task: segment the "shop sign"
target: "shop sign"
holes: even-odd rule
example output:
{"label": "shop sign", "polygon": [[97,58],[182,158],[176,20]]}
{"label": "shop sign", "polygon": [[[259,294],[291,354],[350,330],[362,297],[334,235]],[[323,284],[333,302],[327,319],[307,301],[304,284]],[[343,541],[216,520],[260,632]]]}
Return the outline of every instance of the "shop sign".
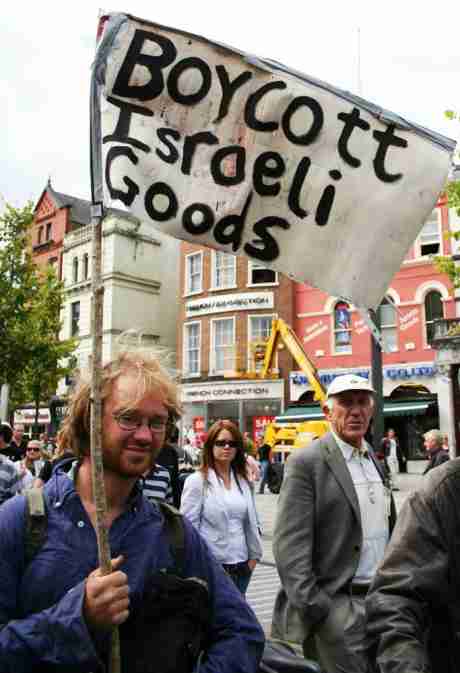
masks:
{"label": "shop sign", "polygon": [[263,309],[273,309],[274,303],[273,292],[254,292],[252,293],[247,293],[229,294],[218,297],[209,297],[202,299],[197,299],[188,301],[185,306],[186,314],[186,318],[193,318],[199,316],[217,313],[232,311]]}
{"label": "shop sign", "polygon": [[400,317],[400,331],[405,331],[410,328],[417,324],[420,320],[419,315],[419,309],[415,308]]}
{"label": "shop sign", "polygon": [[240,382],[234,384],[225,382],[221,384],[201,385],[191,385],[182,387],[182,402],[187,403],[210,401],[213,402],[222,400],[249,399],[280,399],[283,395],[283,382],[281,381],[267,383],[263,381],[258,382],[250,382],[246,383]]}
{"label": "shop sign", "polygon": [[434,377],[436,374],[436,367],[430,364],[425,365],[420,365],[409,367],[398,367],[384,370],[384,377],[391,380],[400,379],[407,379],[417,377]]}
{"label": "shop sign", "polygon": [[312,340],[329,330],[329,325],[325,321],[321,320],[308,327],[305,331],[305,335],[303,339],[304,342],[307,343]]}
{"label": "shop sign", "polygon": [[252,420],[253,424],[253,439],[256,441],[264,437],[265,430],[266,426],[274,420],[276,416],[254,416]]}
{"label": "shop sign", "polygon": [[[431,364],[422,364],[413,366],[384,368],[383,373],[384,378],[392,380],[401,379],[408,379],[418,377],[434,377],[436,374],[436,367]],[[369,370],[348,370],[343,371],[324,373],[319,373],[319,377],[322,384],[326,387],[338,376],[350,373],[369,379],[370,374]],[[308,385],[308,379],[304,374],[295,372],[290,372],[291,384],[306,386],[304,385]]]}
{"label": "shop sign", "polygon": [[[32,424],[35,423],[35,409],[19,409],[15,411],[14,418],[14,423]],[[39,410],[38,419],[38,424],[47,424],[51,422],[49,408],[42,409]]]}

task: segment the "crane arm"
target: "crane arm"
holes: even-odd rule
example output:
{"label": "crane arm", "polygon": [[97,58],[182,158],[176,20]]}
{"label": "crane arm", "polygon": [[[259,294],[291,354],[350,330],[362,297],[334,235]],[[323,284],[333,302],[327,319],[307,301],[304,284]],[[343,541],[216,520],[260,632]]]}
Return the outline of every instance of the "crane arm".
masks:
{"label": "crane arm", "polygon": [[299,367],[306,376],[314,392],[314,399],[322,403],[326,400],[326,392],[321,382],[316,368],[307,355],[300,341],[295,333],[283,319],[279,318],[272,321],[272,330],[266,346],[263,368],[261,374],[261,378],[268,378],[272,369],[274,358],[279,341],[281,339]]}

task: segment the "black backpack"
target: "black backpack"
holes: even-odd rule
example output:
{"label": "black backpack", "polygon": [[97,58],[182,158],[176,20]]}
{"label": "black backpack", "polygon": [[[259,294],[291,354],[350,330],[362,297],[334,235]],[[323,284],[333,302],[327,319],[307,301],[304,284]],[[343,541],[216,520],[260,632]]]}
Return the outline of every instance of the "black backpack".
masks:
{"label": "black backpack", "polygon": [[[146,583],[140,609],[119,627],[121,659],[121,669],[123,673],[189,673],[194,670],[199,671],[200,663],[204,656],[211,619],[211,603],[207,584],[202,578],[184,577],[185,557],[185,535],[182,515],[174,508],[161,501],[156,502],[165,519],[166,529],[174,564],[170,569],[153,573]],[[26,493],[25,559],[27,564],[31,561],[44,543],[47,535],[47,515],[42,489],[30,489]]]}

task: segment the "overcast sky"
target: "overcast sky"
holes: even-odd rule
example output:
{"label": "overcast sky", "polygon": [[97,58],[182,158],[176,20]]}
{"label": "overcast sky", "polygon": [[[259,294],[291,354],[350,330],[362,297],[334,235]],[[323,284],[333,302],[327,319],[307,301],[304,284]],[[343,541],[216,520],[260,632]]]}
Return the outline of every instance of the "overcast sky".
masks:
{"label": "overcast sky", "polygon": [[[460,108],[460,3],[453,0],[448,3],[405,2],[401,0],[365,1],[324,0],[316,3],[291,0],[264,2],[243,0],[190,2],[185,0],[114,2],[105,10],[122,11],[162,24],[202,35],[259,56],[270,58],[358,94],[359,71],[362,97],[449,137],[459,138],[460,125],[444,119],[444,109]],[[90,66],[94,51],[99,2],[83,0],[74,3],[43,0],[36,4],[20,1],[5,3],[0,14],[1,80],[3,103],[0,107],[1,159],[0,196],[15,205],[23,205],[28,198],[36,201],[50,176],[56,190],[89,199],[88,125]],[[360,36],[360,70],[358,66],[358,27]]]}

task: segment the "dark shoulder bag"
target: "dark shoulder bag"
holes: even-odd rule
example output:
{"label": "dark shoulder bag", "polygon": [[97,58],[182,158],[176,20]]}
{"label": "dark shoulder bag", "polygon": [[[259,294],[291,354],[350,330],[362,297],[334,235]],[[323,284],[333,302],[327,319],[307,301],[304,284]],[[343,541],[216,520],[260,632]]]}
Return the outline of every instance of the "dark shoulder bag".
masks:
{"label": "dark shoulder bag", "polygon": [[174,508],[160,501],[157,503],[165,519],[166,530],[174,562],[174,566],[166,571],[155,572],[148,580],[140,609],[120,627],[122,673],[189,673],[193,671],[199,672],[201,660],[204,656],[211,619],[211,605],[207,583],[203,580],[193,577],[184,577],[185,555],[185,536],[182,515]]}

